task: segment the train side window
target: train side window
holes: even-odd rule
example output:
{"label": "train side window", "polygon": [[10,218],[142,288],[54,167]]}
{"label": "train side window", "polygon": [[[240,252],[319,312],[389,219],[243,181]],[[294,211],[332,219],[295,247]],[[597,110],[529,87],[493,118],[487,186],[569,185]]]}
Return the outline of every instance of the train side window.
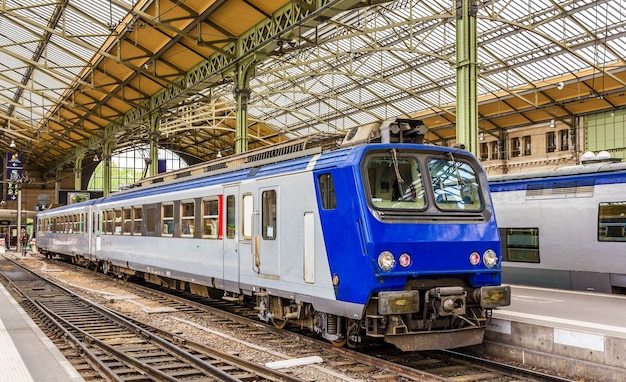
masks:
{"label": "train side window", "polygon": [[132,230],[133,235],[141,235],[142,233],[142,207],[133,207],[133,232]]}
{"label": "train side window", "polygon": [[181,237],[195,237],[195,201],[182,201],[180,204],[181,226]]}
{"label": "train side window", "polygon": [[268,240],[275,240],[277,233],[277,203],[276,190],[268,190],[262,192],[262,235],[263,239]]}
{"label": "train side window", "polygon": [[108,210],[103,212],[105,215],[104,219],[105,223],[105,233],[108,234],[112,234],[113,232],[113,223],[114,217],[113,212],[112,210]]}
{"label": "train side window", "polygon": [[128,207],[123,209],[123,223],[122,230],[123,234],[128,235],[130,235],[132,231],[132,212],[131,208],[128,208]]}
{"label": "train side window", "polygon": [[328,173],[318,175],[318,185],[322,207],[325,211],[326,210],[336,209],[336,197],[334,188],[334,184],[332,174]]}
{"label": "train side window", "polygon": [[536,263],[540,263],[539,244],[539,239],[538,228],[501,228],[500,230],[503,261],[519,262]]}
{"label": "train side window", "polygon": [[202,225],[203,229],[202,233],[202,237],[207,238],[214,239],[218,239],[219,209],[219,202],[218,198],[212,198],[208,199],[202,199]]}
{"label": "train side window", "polygon": [[622,242],[626,241],[626,201],[621,202],[603,202],[599,204],[598,213],[598,241],[605,242]]}
{"label": "train side window", "polygon": [[242,238],[246,239],[250,239],[252,236],[252,227],[253,205],[253,194],[246,194],[242,196],[242,219],[241,232]]}
{"label": "train side window", "polygon": [[122,233],[122,209],[115,209],[114,212],[115,213],[114,218],[114,234],[118,234],[118,235]]}
{"label": "train side window", "polygon": [[146,206],[146,231],[147,235],[151,236],[159,234],[159,229],[157,225],[158,220],[157,213],[158,211],[156,206]]}
{"label": "train side window", "polygon": [[164,203],[161,210],[162,222],[162,236],[172,236],[174,229],[174,203]]}
{"label": "train side window", "polygon": [[235,205],[235,197],[232,195],[228,195],[226,201],[226,232],[227,238],[231,239],[235,238],[236,224]]}

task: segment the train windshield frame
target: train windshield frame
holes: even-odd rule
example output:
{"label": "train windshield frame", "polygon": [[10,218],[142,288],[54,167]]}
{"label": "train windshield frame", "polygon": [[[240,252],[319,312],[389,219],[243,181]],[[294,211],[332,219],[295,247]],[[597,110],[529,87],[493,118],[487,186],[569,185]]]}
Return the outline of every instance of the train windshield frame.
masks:
{"label": "train windshield frame", "polygon": [[391,149],[372,152],[363,159],[362,164],[363,178],[368,204],[376,210],[383,211],[423,212],[428,211],[440,213],[475,213],[483,211],[485,207],[484,191],[479,180],[478,173],[469,161],[456,157],[449,152],[434,156],[432,152],[424,153],[407,149]]}

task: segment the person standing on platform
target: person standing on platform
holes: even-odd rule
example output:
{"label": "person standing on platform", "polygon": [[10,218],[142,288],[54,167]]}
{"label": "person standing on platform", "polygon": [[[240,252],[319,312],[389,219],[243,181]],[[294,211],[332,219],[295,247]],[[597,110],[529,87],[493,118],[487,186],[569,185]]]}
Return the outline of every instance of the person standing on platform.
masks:
{"label": "person standing on platform", "polygon": [[21,229],[20,240],[22,256],[26,256],[27,246],[29,238],[25,228],[23,228]]}

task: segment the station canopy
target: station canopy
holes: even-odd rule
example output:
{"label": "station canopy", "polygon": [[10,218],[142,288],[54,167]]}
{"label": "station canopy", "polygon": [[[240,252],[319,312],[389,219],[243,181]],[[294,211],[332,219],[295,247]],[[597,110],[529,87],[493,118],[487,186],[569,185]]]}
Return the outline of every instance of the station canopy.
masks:
{"label": "station canopy", "polygon": [[[249,66],[248,145],[251,149],[315,133],[344,133],[352,127],[393,117],[421,118],[428,129],[426,142],[446,145],[455,140],[456,88],[456,1],[422,0],[375,1],[345,0],[185,0],[1,0],[0,23],[0,150],[22,152],[27,165],[48,173],[74,165],[77,159],[101,155],[107,143],[117,151],[154,142],[183,156],[191,163],[234,153],[235,140],[235,79]],[[499,138],[506,130],[555,120],[572,128],[578,116],[623,108],[626,103],[626,0],[557,0],[471,1],[476,7],[478,31],[478,61],[479,131]],[[159,131],[151,131],[151,117],[160,120]]]}

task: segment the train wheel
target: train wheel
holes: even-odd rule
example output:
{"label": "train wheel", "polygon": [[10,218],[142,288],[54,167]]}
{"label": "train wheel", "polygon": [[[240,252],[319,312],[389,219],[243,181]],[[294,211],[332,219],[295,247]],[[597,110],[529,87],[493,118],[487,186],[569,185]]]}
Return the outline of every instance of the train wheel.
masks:
{"label": "train wheel", "polygon": [[282,320],[274,317],[271,318],[272,323],[275,327],[279,329],[283,329],[286,326],[287,322],[286,320]]}
{"label": "train wheel", "polygon": [[347,338],[340,338],[342,339],[334,340],[330,340],[330,342],[333,346],[338,347],[343,347],[347,342]]}

